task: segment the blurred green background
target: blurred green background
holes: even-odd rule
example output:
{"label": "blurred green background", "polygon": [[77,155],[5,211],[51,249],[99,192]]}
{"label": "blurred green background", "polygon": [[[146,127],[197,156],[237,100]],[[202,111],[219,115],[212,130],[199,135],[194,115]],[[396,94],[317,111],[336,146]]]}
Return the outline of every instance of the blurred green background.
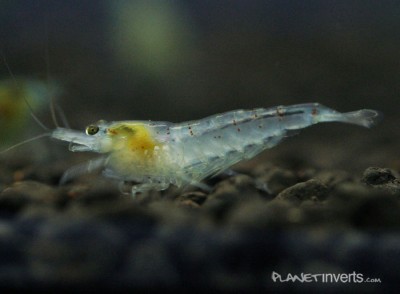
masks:
{"label": "blurred green background", "polygon": [[[364,108],[379,109],[385,113],[385,122],[373,130],[363,130],[341,126],[317,128],[305,134],[304,140],[315,137],[327,146],[333,135],[337,146],[357,134],[369,145],[373,138],[385,135],[379,139],[383,146],[399,134],[397,124],[400,86],[400,1],[344,1],[228,0],[219,1],[115,0],[88,1],[80,0],[39,1],[19,0],[0,0],[0,47],[15,75],[44,79],[51,78],[62,84],[63,94],[58,100],[74,128],[83,128],[88,124],[98,120],[146,119],[176,121],[196,119],[216,113],[239,108],[265,107],[307,102],[318,102],[342,111]],[[3,64],[0,68],[0,78],[5,79],[11,77]],[[372,164],[390,164],[390,160],[384,161],[367,156]],[[50,121],[49,115],[43,115],[43,120]]]}

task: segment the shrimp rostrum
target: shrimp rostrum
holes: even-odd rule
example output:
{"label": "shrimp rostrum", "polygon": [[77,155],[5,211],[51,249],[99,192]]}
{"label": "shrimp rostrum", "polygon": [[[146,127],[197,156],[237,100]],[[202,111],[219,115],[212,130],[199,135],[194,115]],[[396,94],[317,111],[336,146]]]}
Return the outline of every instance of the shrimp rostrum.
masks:
{"label": "shrimp rostrum", "polygon": [[217,174],[227,169],[234,164],[244,159],[250,159],[265,149],[273,147],[286,137],[296,133],[300,129],[322,122],[343,122],[371,128],[381,115],[378,111],[365,109],[346,113],[341,113],[317,103],[304,104],[247,110],[237,110],[211,116],[198,120],[180,123],[149,121],[125,121],[109,122],[101,121],[87,127],[85,132],[58,127],[49,134],[52,138],[69,142],[71,151],[86,151],[100,153],[100,157],[66,171],[61,181],[65,182],[77,176],[98,169],[102,170],[103,175],[124,182],[136,183],[131,188],[132,195],[152,189],[161,190],[168,188],[171,184],[181,188],[188,185],[202,186],[201,181],[206,178]]}

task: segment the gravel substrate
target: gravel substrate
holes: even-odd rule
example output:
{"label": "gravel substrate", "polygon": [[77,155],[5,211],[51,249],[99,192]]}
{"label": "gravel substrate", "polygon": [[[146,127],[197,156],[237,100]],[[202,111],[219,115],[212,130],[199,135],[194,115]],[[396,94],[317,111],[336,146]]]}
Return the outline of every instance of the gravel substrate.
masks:
{"label": "gravel substrate", "polygon": [[[139,195],[135,198],[123,195],[110,183],[95,176],[73,182],[63,187],[54,184],[61,175],[60,170],[53,167],[50,171],[21,168],[14,170],[2,170],[3,178],[18,177],[19,181],[7,185],[0,195],[0,284],[2,288],[23,289],[45,289],[62,286],[77,289],[96,289],[125,290],[129,289],[264,290],[302,289],[307,290],[373,290],[391,289],[398,284],[398,267],[400,260],[400,237],[397,232],[400,226],[400,177],[393,169],[369,167],[361,175],[352,175],[342,170],[289,169],[260,161],[238,169],[233,175],[222,175],[207,181],[214,188],[210,194],[193,188],[182,192],[172,188],[162,192],[155,192]],[[284,279],[289,275],[333,273],[362,274],[364,278],[379,278],[381,283],[272,282],[273,271]]]}

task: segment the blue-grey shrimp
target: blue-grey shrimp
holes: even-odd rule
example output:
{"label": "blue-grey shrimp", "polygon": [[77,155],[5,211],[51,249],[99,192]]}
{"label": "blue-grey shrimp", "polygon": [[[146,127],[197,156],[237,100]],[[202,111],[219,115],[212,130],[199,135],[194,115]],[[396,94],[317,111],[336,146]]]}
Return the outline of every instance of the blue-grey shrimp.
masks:
{"label": "blue-grey shrimp", "polygon": [[58,127],[49,134],[52,138],[69,142],[71,151],[86,151],[100,153],[100,157],[66,171],[62,179],[65,182],[77,176],[101,168],[103,175],[124,182],[132,182],[136,183],[132,188],[132,195],[152,189],[163,190],[172,185],[179,187],[190,185],[202,186],[201,181],[206,178],[217,174],[227,169],[234,164],[246,159],[250,159],[264,150],[273,147],[286,137],[295,134],[299,130],[321,122],[340,122],[370,127],[378,121],[381,115],[378,111],[365,109],[346,113],[341,113],[317,103],[304,104],[247,110],[237,110],[215,115],[198,120],[180,123],[149,121],[125,121],[109,122],[101,121],[87,127],[85,132]]}

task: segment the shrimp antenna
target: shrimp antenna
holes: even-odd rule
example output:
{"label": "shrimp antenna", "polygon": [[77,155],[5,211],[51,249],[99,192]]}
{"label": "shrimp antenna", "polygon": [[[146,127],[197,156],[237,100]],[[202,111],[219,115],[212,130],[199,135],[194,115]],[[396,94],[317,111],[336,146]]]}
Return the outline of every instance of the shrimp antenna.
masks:
{"label": "shrimp antenna", "polygon": [[62,122],[64,126],[65,127],[69,129],[71,128],[69,123],[63,110],[59,104],[55,103],[55,106],[59,116],[60,117]]}
{"label": "shrimp antenna", "polygon": [[45,45],[45,49],[44,47],[45,53],[46,74],[46,81],[47,79],[46,87],[50,97],[50,111],[53,122],[55,126],[55,127],[59,127],[59,125],[56,114],[55,109],[55,103],[53,94],[50,90],[49,83],[50,72],[49,47],[49,35],[48,24],[47,19],[48,21],[48,16],[46,12],[45,23],[45,38],[46,36]]}
{"label": "shrimp antenna", "polygon": [[[35,114],[32,107],[29,103],[24,95],[22,95],[23,97],[23,99],[28,108],[29,108],[31,117],[38,123],[38,125],[46,131],[50,130],[48,127],[43,124]],[[17,88],[19,88],[19,85],[13,73],[10,68],[3,52],[3,51],[0,50],[0,53],[4,62],[5,65],[13,81]]]}
{"label": "shrimp antenna", "polygon": [[36,140],[41,138],[50,136],[52,134],[50,133],[44,133],[42,134],[41,134],[32,138],[25,140],[10,147],[4,150],[0,151],[0,154],[2,154],[7,152],[15,148],[25,144]]}

